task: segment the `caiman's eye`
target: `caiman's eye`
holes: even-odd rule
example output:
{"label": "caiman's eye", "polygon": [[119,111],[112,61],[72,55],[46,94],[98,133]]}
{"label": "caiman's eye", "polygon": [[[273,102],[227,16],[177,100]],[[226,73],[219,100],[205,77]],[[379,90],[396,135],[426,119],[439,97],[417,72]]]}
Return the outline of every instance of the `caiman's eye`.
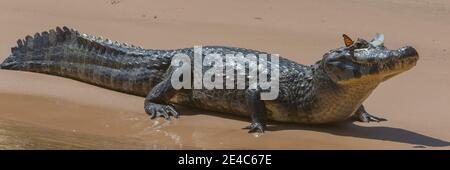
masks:
{"label": "caiman's eye", "polygon": [[360,39],[358,39],[358,41],[354,43],[353,48],[354,46],[353,50],[354,49],[369,48],[369,45],[367,41]]}

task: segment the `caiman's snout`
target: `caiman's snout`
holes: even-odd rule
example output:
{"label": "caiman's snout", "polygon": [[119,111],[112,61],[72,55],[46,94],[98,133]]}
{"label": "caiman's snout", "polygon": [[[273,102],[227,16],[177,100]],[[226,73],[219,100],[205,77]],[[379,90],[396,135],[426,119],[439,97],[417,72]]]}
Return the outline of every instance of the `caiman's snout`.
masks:
{"label": "caiman's snout", "polygon": [[415,48],[414,48],[410,46],[406,46],[406,47],[401,48],[398,50],[397,50],[399,54],[399,58],[402,59],[406,59],[410,60],[417,61],[419,57],[418,54],[418,53]]}
{"label": "caiman's snout", "polygon": [[414,67],[418,61],[419,57],[418,53],[416,49],[410,46],[406,46],[397,50],[391,51],[391,56],[387,58],[386,57],[386,61],[382,62],[384,64],[381,64],[379,69],[383,76],[383,80],[386,80],[398,74],[408,70]]}

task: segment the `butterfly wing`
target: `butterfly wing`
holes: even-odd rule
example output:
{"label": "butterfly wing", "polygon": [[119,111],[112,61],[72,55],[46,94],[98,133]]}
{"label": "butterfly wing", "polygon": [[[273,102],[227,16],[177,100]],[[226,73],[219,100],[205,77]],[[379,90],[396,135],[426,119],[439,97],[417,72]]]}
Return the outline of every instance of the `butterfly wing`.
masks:
{"label": "butterfly wing", "polygon": [[343,34],[344,42],[347,47],[351,46],[354,42],[350,37],[345,34]]}

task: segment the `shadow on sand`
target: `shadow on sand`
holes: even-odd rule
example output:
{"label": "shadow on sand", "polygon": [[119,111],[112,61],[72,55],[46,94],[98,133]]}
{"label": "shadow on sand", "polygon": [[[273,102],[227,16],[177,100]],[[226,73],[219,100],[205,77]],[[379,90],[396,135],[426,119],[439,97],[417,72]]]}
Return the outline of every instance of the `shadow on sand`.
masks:
{"label": "shadow on sand", "polygon": [[278,123],[272,125],[268,127],[267,131],[294,130],[309,130],[328,133],[341,136],[347,136],[361,138],[380,140],[390,141],[410,144],[414,145],[433,147],[439,147],[450,146],[450,142],[421,134],[400,128],[380,126],[372,127],[360,126],[349,121],[340,123],[328,125],[318,125],[312,126],[300,125],[296,125],[292,124],[286,125]]}
{"label": "shadow on sand", "polygon": [[[352,137],[369,139],[380,140],[404,143],[408,144],[419,145],[414,147],[421,147],[425,146],[430,147],[441,147],[450,146],[450,142],[421,134],[411,131],[399,128],[391,127],[380,126],[372,127],[361,126],[356,124],[351,121],[347,121],[339,123],[326,125],[308,125],[288,124],[276,122],[270,122],[267,131],[295,130],[308,130],[320,132],[328,133],[341,136],[348,136]],[[244,121],[250,121],[249,118],[220,113],[201,110],[195,109],[194,108],[178,107],[181,109],[181,113],[186,115],[205,114],[216,116],[224,118],[232,119]]]}

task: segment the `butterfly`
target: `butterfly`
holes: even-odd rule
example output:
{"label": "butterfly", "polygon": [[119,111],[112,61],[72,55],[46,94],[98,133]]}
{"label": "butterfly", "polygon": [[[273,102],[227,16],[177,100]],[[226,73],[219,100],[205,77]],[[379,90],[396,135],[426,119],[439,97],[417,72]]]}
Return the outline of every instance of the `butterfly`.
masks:
{"label": "butterfly", "polygon": [[341,35],[343,36],[345,45],[348,47],[352,45],[354,42],[350,37],[345,34]]}

